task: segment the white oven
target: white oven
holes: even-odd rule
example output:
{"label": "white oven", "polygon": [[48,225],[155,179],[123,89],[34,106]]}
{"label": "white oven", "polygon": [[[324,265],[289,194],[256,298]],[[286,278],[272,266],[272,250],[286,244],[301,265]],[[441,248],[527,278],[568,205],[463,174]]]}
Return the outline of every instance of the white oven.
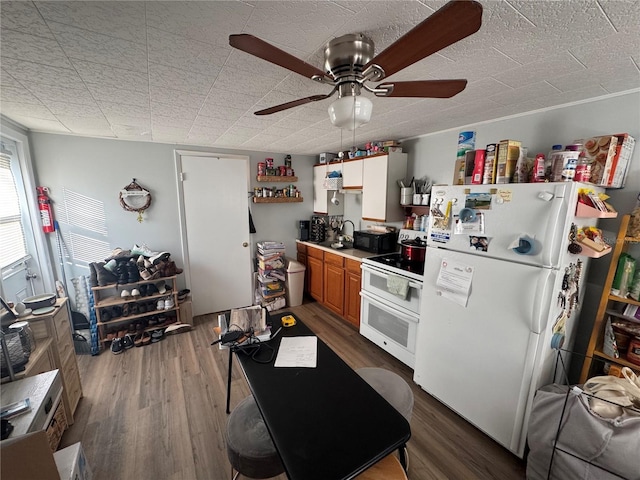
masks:
{"label": "white oven", "polygon": [[[423,265],[408,265],[402,262],[398,253],[362,259],[361,306],[360,333],[377,345],[410,367],[414,368],[417,330],[419,320],[423,283],[421,269]],[[406,296],[400,296],[392,292],[393,288],[388,287],[390,277],[399,277],[391,280],[406,282],[407,290]]]}

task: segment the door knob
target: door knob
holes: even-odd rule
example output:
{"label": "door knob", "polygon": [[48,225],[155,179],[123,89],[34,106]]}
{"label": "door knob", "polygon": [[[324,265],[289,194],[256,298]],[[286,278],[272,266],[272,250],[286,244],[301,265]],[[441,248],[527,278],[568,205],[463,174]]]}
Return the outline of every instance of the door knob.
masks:
{"label": "door knob", "polygon": [[248,247],[248,243],[247,242],[243,242],[242,246],[244,247]]}

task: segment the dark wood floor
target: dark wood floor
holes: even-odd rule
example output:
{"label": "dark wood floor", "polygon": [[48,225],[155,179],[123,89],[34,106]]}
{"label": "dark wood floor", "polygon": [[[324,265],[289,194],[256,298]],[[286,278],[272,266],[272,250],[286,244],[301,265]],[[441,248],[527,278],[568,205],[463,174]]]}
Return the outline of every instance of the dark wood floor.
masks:
{"label": "dark wood floor", "polygon": [[[107,351],[95,357],[84,355],[78,357],[84,392],[76,414],[75,423],[63,436],[61,448],[81,440],[95,480],[131,479],[142,480],[230,479],[230,469],[224,445],[227,353],[209,345],[214,337],[212,329],[217,323],[216,315],[197,316],[193,331],[170,336],[158,343],[114,355]],[[411,424],[412,436],[408,446],[410,458],[409,475],[410,480],[472,479],[525,479],[525,468],[523,462],[449,410],[412,382],[412,370],[371,343],[337,317],[313,301],[290,309],[352,367],[377,366],[395,371],[411,385],[416,399]],[[238,368],[233,369],[231,408],[250,393]]]}

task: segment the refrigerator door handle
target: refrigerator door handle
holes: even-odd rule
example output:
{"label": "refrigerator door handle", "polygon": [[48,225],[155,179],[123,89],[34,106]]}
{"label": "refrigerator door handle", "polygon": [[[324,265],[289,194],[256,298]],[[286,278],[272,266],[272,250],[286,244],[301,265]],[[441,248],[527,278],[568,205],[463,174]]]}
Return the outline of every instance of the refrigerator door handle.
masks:
{"label": "refrigerator door handle", "polygon": [[564,220],[567,215],[567,206],[565,198],[555,195],[552,201],[551,210],[548,219],[546,229],[546,238],[541,255],[543,266],[549,266],[551,267],[558,266],[560,255],[560,251],[564,246],[562,239],[556,238],[564,233]]}
{"label": "refrigerator door handle", "polygon": [[557,271],[552,269],[542,269],[541,273],[538,277],[536,284],[531,323],[531,330],[533,333],[540,334],[545,330],[550,310],[553,300],[553,292]]}

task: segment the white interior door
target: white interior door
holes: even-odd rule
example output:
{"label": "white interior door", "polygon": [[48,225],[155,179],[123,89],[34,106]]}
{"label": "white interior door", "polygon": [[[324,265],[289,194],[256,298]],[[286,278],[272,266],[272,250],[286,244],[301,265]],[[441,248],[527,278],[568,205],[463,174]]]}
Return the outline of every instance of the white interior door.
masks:
{"label": "white interior door", "polygon": [[252,304],[252,272],[248,208],[249,166],[247,157],[221,157],[183,153],[178,156],[178,166],[182,185],[183,233],[186,271],[193,302],[193,315],[200,315]]}

